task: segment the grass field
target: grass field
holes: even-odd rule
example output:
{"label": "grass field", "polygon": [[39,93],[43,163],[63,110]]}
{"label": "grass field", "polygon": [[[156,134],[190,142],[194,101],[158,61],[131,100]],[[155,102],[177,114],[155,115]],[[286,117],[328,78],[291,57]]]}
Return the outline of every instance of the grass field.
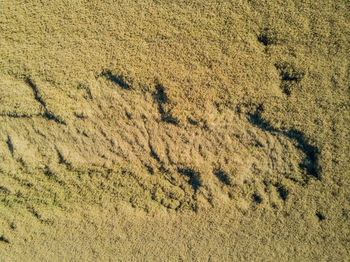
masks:
{"label": "grass field", "polygon": [[345,0],[319,1],[288,0],[172,1],[155,0],[129,1],[105,0],[44,1],[0,0],[0,261],[349,261],[350,254],[350,2]]}

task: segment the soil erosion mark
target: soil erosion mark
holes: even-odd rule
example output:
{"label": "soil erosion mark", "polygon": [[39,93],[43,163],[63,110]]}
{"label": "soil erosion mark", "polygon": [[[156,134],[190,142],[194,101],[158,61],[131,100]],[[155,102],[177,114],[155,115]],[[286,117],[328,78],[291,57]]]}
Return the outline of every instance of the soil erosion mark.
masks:
{"label": "soil erosion mark", "polygon": [[66,124],[64,121],[60,119],[47,109],[47,107],[46,103],[41,96],[38,88],[30,78],[31,77],[27,77],[25,80],[26,84],[33,90],[34,95],[34,99],[40,103],[44,109],[44,115],[43,113],[42,117],[48,120],[52,120],[59,124],[66,125]]}
{"label": "soil erosion mark", "polygon": [[293,90],[294,89],[299,85],[305,74],[305,72],[301,71],[302,70],[296,68],[294,64],[285,62],[283,63],[277,63],[275,64],[275,68],[279,71],[281,79],[280,89],[281,88],[283,92],[285,95],[290,96]]}
{"label": "soil erosion mark", "polygon": [[258,41],[264,45],[265,46],[267,46],[272,45],[277,43],[277,39],[276,34],[275,32],[268,28],[264,28],[264,29],[258,36]]}
{"label": "soil erosion mark", "polygon": [[214,174],[223,184],[227,185],[231,185],[231,183],[229,177],[227,173],[219,169],[215,169],[213,173],[214,173]]}
{"label": "soil erosion mark", "polygon": [[284,135],[288,138],[293,140],[297,143],[296,147],[304,153],[305,157],[303,161],[298,164],[300,168],[305,170],[308,174],[314,177],[319,180],[321,180],[321,168],[319,165],[319,161],[318,159],[319,155],[319,151],[317,147],[313,146],[308,142],[303,133],[299,131],[294,129],[286,130],[281,130],[272,126],[261,118],[261,112],[264,110],[261,104],[252,115],[252,113],[248,114],[250,122],[254,125],[265,131],[272,133],[276,133]]}
{"label": "soil erosion mark", "polygon": [[178,172],[188,177],[189,179],[188,183],[190,184],[195,192],[197,192],[198,189],[201,185],[202,187],[202,182],[200,178],[200,174],[197,172],[189,168],[178,168]]}
{"label": "soil erosion mark", "polygon": [[101,73],[102,77],[103,76],[108,80],[119,86],[123,89],[130,90],[131,88],[131,86],[125,81],[123,76],[113,74],[110,70],[106,70]]}
{"label": "soil erosion mark", "polygon": [[164,109],[164,104],[167,104],[169,101],[168,97],[163,86],[162,85],[158,83],[155,88],[156,88],[156,92],[154,94],[154,98],[158,105],[158,109],[159,113],[161,116],[161,120],[167,123],[174,124],[172,125],[176,125],[178,124],[178,120],[171,115],[171,112]]}
{"label": "soil erosion mark", "polygon": [[2,235],[1,237],[0,235],[0,242],[2,242],[7,244],[11,243],[10,242],[7,238]]}

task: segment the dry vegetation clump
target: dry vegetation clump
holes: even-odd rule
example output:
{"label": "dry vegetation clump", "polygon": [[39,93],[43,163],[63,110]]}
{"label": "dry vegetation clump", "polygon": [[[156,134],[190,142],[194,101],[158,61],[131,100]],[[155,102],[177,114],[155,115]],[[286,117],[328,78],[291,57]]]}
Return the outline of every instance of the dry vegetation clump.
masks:
{"label": "dry vegetation clump", "polygon": [[277,260],[284,256],[288,260],[346,260],[349,256],[349,219],[350,85],[350,5],[345,1],[305,3],[301,1],[152,1],[101,1],[75,1],[25,2],[2,1],[0,55],[0,254],[6,261],[51,259],[55,261],[77,260],[94,261],[122,260],[172,261]]}

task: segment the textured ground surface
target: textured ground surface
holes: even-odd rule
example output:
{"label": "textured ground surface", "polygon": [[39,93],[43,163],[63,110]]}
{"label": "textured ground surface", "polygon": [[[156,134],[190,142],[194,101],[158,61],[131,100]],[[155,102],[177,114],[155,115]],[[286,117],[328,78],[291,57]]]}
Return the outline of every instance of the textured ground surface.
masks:
{"label": "textured ground surface", "polygon": [[0,1],[0,261],[220,261],[240,260],[245,261],[347,261],[350,257],[350,156],[350,3],[346,1],[147,1]]}

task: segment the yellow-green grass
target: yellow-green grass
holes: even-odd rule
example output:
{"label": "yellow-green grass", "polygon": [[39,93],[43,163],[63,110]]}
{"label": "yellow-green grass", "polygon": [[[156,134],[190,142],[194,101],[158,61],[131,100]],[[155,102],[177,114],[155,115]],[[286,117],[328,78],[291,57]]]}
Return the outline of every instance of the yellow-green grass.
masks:
{"label": "yellow-green grass", "polygon": [[350,4],[346,1],[113,1],[11,1],[1,0],[0,8],[0,261],[174,261],[345,261],[349,259],[349,232],[350,103]]}

